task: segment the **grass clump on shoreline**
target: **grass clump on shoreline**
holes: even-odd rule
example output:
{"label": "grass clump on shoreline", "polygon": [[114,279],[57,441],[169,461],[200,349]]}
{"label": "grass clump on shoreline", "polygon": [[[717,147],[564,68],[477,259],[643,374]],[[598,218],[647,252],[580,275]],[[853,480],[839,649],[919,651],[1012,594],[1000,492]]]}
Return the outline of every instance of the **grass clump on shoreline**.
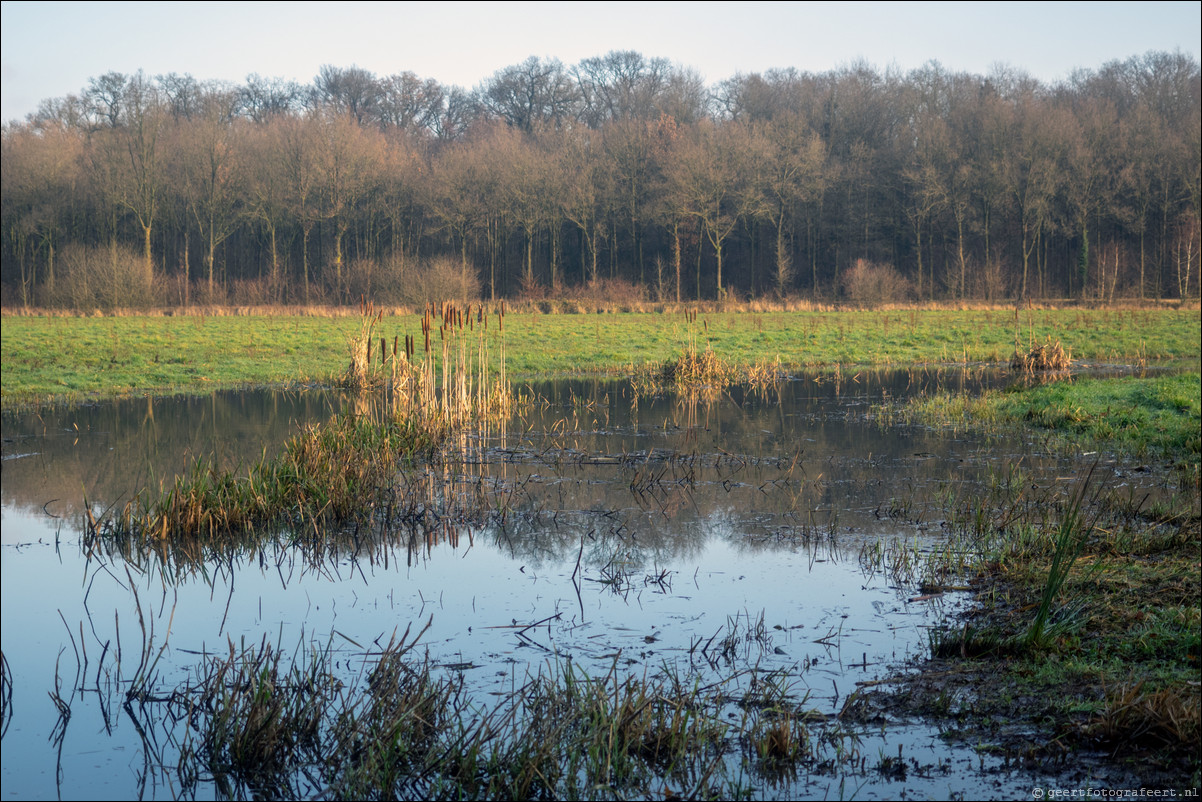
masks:
{"label": "grass clump on shoreline", "polygon": [[287,441],[280,457],[259,460],[244,476],[201,463],[157,499],[147,491],[114,515],[96,521],[89,511],[88,537],[114,537],[119,540],[215,539],[224,535],[271,531],[284,526],[295,532],[322,531],[368,515],[373,509],[392,498],[399,472],[407,465],[432,460],[453,431],[469,426],[483,427],[508,413],[513,400],[505,379],[503,345],[498,376],[492,381],[483,324],[474,343],[468,332],[475,329],[462,309],[445,304],[439,337],[442,351],[430,344],[436,315],[430,306],[422,323],[425,334],[424,358],[417,360],[412,340],[402,352],[397,341],[389,357],[386,341],[380,340],[380,361],[373,367],[374,332],[381,315],[364,303],[358,335],[349,339],[352,358],[344,383],[359,390],[354,410],[324,423],[307,426]]}

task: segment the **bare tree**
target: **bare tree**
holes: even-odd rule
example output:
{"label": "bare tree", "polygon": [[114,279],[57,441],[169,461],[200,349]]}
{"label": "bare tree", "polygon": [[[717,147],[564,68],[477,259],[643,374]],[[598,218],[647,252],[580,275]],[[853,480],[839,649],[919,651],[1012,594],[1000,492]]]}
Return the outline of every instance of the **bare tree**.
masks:
{"label": "bare tree", "polygon": [[178,177],[188,214],[196,225],[204,248],[204,266],[210,298],[214,291],[216,248],[236,232],[242,221],[239,201],[247,194],[244,182],[246,171],[242,158],[245,150],[239,139],[243,121],[234,119],[230,113],[236,100],[232,92],[212,89],[197,100],[197,107],[189,124],[177,127],[171,144]]}
{"label": "bare tree", "polygon": [[1022,268],[1018,295],[1024,299],[1030,296],[1030,262],[1036,246],[1052,218],[1054,202],[1061,178],[1060,169],[1064,159],[1063,144],[1072,123],[1056,110],[1038,107],[1034,98],[1028,96],[1019,100],[1017,126],[1008,141],[1009,154],[1005,160],[1007,188],[1011,194],[1018,219]]}
{"label": "bare tree", "polygon": [[557,154],[555,170],[564,178],[563,192],[560,196],[561,214],[578,228],[583,245],[581,253],[581,276],[583,282],[591,283],[597,280],[599,249],[606,236],[604,221],[604,202],[611,194],[606,187],[609,175],[601,158],[600,136],[587,129],[575,128],[567,131]]}
{"label": "bare tree", "polygon": [[714,249],[717,263],[715,289],[718,299],[725,297],[727,291],[723,284],[723,247],[742,217],[752,211],[750,204],[757,202],[754,194],[743,190],[751,158],[747,128],[739,125],[717,126],[708,122],[697,126],[678,148],[669,170],[670,191],[678,197],[681,208],[701,221],[707,238]]}
{"label": "bare tree", "polygon": [[634,118],[653,119],[658,116],[672,77],[672,66],[666,59],[658,58],[649,59],[635,51],[615,51],[602,56],[584,59],[573,71],[582,99],[582,118],[590,127],[598,128],[607,122]]}
{"label": "bare tree", "polygon": [[36,129],[24,126],[4,129],[0,162],[0,183],[3,187],[2,200],[5,231],[11,239],[18,269],[20,297],[23,305],[31,304],[40,264],[43,284],[49,296],[54,296],[56,282],[55,265],[56,249],[68,208],[75,200],[80,179],[79,162],[83,145],[79,132],[59,125],[41,125]]}
{"label": "bare tree", "polygon": [[110,72],[96,78],[89,79],[89,84],[84,93],[84,98],[87,108],[98,124],[111,128],[117,128],[121,123],[125,114],[127,86],[132,81],[122,73]]}
{"label": "bare tree", "polygon": [[245,85],[240,91],[239,106],[241,113],[257,123],[263,123],[275,116],[295,113],[299,109],[303,92],[300,84],[277,77],[267,78],[255,73],[248,76]]}
{"label": "bare tree", "polygon": [[335,115],[347,115],[360,125],[375,119],[380,95],[380,85],[373,73],[357,66],[342,68],[323,64],[314,80],[314,103]]}
{"label": "bare tree", "polygon": [[824,191],[826,183],[826,147],[817,133],[807,129],[799,116],[779,116],[768,123],[752,127],[753,144],[761,153],[762,171],[757,191],[763,192],[763,202],[758,207],[775,228],[775,286],[782,295],[786,293],[793,277],[792,254],[786,234],[792,219],[801,205],[817,201]]}
{"label": "bare tree", "polygon": [[203,91],[199,82],[189,74],[173,73],[156,76],[156,82],[163,95],[165,103],[174,121],[189,120],[199,113],[201,107]]}
{"label": "bare tree", "polygon": [[92,99],[109,125],[97,133],[92,150],[93,164],[99,168],[96,175],[113,207],[123,209],[133,216],[142,234],[144,279],[147,285],[153,273],[152,235],[157,218],[163,179],[163,169],[160,139],[167,117],[158,89],[140,72],[127,79],[112,72],[93,82]]}
{"label": "bare tree", "polygon": [[376,113],[382,127],[402,130],[411,135],[432,134],[437,130],[438,120],[444,108],[445,94],[443,88],[433,79],[422,80],[412,72],[402,72],[379,80]]}
{"label": "bare tree", "polygon": [[316,163],[320,172],[320,216],[331,221],[334,230],[333,239],[334,255],[333,259],[335,300],[343,302],[344,276],[344,240],[353,220],[363,203],[377,188],[384,163],[384,145],[380,134],[376,131],[362,128],[351,116],[337,116],[329,118],[316,117],[313,122],[320,137],[320,146]]}
{"label": "bare tree", "polygon": [[542,60],[532,56],[523,62],[500,70],[484,85],[479,93],[482,104],[489,112],[512,126],[528,133],[543,125],[558,126],[575,117],[579,98],[579,91],[561,63],[556,59]]}
{"label": "bare tree", "polygon": [[301,255],[303,296],[306,304],[311,301],[310,281],[309,241],[314,227],[321,218],[321,185],[324,175],[324,144],[320,129],[323,120],[317,115],[311,113],[301,118],[281,118],[278,122],[279,144],[278,157],[281,161],[283,179],[283,202],[291,217],[300,227],[302,235]]}

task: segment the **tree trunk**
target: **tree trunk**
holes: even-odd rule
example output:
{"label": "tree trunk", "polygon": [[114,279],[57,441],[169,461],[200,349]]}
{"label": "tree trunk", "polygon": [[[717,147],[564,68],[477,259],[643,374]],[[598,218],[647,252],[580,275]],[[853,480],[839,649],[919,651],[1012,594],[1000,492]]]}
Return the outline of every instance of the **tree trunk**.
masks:
{"label": "tree trunk", "polygon": [[673,262],[675,277],[675,299],[678,304],[681,300],[681,264],[682,260],[681,247],[679,228],[679,221],[674,221],[672,226],[673,238]]}

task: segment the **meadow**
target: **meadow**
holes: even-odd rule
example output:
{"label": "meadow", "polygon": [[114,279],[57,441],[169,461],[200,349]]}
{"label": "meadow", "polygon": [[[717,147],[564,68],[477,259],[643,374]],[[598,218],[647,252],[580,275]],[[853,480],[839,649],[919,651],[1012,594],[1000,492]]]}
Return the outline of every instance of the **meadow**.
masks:
{"label": "meadow", "polygon": [[[533,307],[507,310],[503,330],[509,375],[516,379],[588,373],[629,373],[634,366],[673,359],[691,339],[737,368],[778,361],[786,368],[812,368],[1005,362],[1031,342],[1060,341],[1074,360],[1089,362],[1196,362],[1202,352],[1202,327],[1197,309],[920,309],[813,311],[702,311],[693,318],[685,307],[648,311],[544,314]],[[0,341],[0,398],[4,405],[78,400],[132,393],[193,393],[240,386],[334,382],[348,371],[348,342],[358,333],[358,316],[301,314],[190,314],[175,316],[126,315],[102,317],[5,316]],[[421,336],[421,313],[386,313],[376,331],[391,344],[396,337]]]}

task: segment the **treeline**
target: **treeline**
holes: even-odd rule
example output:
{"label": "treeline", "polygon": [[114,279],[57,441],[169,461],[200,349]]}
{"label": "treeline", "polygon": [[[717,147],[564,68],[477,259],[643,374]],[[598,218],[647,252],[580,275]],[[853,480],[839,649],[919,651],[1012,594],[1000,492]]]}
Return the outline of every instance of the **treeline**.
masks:
{"label": "treeline", "polygon": [[854,301],[1037,298],[1193,297],[1199,293],[1201,144],[1200,65],[1182,54],[1151,52],[1047,86],[1022,73],[999,69],[987,76],[949,72],[934,62],[904,75],[857,64],[819,75],[785,69],[734,77],[707,88],[694,71],[633,52],[614,52],[570,66],[537,57],[499,71],[470,92],[406,73],[380,77],[359,68],[324,67],[310,86],[252,75],[240,86],[180,76],[103,74],[78,95],[44,101],[37,113],[3,128],[3,304],[84,308],[199,303],[349,303],[365,295],[383,303],[419,301],[429,296],[630,295],[663,299],[793,296]]}

